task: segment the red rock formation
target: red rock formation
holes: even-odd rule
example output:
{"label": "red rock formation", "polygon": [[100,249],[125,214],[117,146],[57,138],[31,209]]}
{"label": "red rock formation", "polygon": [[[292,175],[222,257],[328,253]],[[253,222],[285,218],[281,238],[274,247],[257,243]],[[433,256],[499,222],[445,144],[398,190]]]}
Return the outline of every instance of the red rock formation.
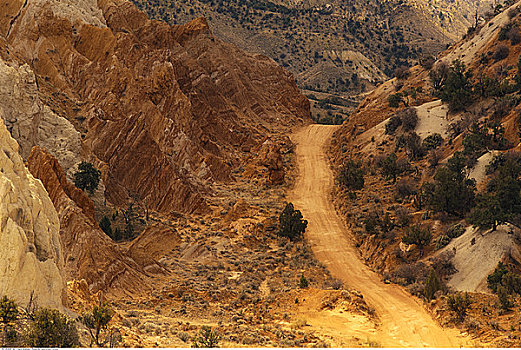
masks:
{"label": "red rock formation", "polygon": [[292,76],[267,57],[248,54],[213,37],[205,20],[200,19],[183,26],[170,26],[162,22],[152,21],[128,2],[120,0],[98,0],[97,7],[74,12],[75,8],[89,1],[73,2],[65,9],[49,0],[20,4],[19,15],[9,22],[9,28],[1,28],[0,33],[9,32],[7,40],[12,50],[30,63],[39,80],[42,91],[58,104],[72,101],[79,107],[71,109],[67,117],[77,123],[86,118],[81,127],[87,130],[84,145],[87,156],[107,170],[104,174],[107,199],[117,205],[123,205],[131,193],[137,193],[151,204],[152,208],[165,213],[173,211],[192,212],[205,210],[206,181],[227,181],[230,177],[230,169],[239,164],[243,147],[257,142],[266,134],[278,127],[284,127],[310,119],[309,102],[298,90]]}
{"label": "red rock formation", "polygon": [[28,159],[28,167],[33,176],[41,180],[49,195],[58,213],[60,224],[60,235],[65,261],[66,280],[75,279],[85,279],[93,291],[104,290],[136,291],[145,287],[146,274],[143,268],[132,259],[109,238],[101,230],[94,219],[92,202],[83,192],[68,182],[62,169],[54,157],[39,147],[34,147]]}

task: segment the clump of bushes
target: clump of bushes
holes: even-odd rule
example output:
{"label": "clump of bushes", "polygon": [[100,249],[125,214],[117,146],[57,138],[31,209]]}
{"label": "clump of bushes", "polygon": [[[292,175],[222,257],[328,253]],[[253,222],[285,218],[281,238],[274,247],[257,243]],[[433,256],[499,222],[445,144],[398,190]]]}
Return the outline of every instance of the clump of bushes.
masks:
{"label": "clump of bushes", "polygon": [[279,217],[279,236],[286,237],[292,240],[300,239],[304,233],[307,226],[307,220],[304,220],[302,214],[299,210],[295,210],[292,203],[288,203],[282,212]]}
{"label": "clump of bushes", "polygon": [[347,189],[352,190],[359,190],[363,188],[365,183],[364,178],[364,172],[362,168],[362,164],[360,162],[356,162],[352,160],[349,160],[342,165],[339,172],[337,177],[337,181],[339,185]]}
{"label": "clump of bushes", "polygon": [[435,133],[428,136],[423,140],[422,144],[423,148],[427,151],[435,149],[439,147],[443,143],[443,139],[441,135],[439,133]]}

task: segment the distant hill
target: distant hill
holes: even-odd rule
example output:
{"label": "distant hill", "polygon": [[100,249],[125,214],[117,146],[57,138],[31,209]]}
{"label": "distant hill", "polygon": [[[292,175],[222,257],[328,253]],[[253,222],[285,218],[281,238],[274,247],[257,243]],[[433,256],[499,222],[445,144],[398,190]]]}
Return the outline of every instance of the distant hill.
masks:
{"label": "distant hill", "polygon": [[[446,48],[448,44],[460,38],[474,21],[474,14],[479,0],[436,1],[414,0],[405,1],[401,0],[377,1],[373,0],[351,1],[329,0],[248,0],[244,1],[230,0],[181,0],[174,2],[164,1],[132,0],[138,7],[148,12],[151,17],[173,23],[183,23],[196,17],[206,17],[216,36],[249,51],[258,52],[269,56],[288,69],[294,74],[300,87],[310,90],[350,95],[370,90],[379,83],[394,75],[394,70],[399,66],[413,64],[419,56],[436,53]],[[489,7],[488,2],[481,1],[481,9]]]}

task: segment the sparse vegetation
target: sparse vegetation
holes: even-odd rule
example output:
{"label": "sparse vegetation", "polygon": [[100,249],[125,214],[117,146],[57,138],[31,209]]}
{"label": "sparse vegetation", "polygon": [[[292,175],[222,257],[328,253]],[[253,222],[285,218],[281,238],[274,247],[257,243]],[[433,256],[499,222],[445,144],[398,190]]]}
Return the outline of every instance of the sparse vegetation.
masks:
{"label": "sparse vegetation", "polygon": [[217,332],[213,331],[211,327],[207,326],[203,326],[197,336],[193,339],[192,348],[218,348],[219,343],[221,338]]}
{"label": "sparse vegetation", "polygon": [[[99,304],[94,306],[92,312],[83,314],[80,318],[80,321],[86,326],[91,338],[91,343],[99,347],[102,347],[110,343],[114,343],[111,331],[108,330],[108,325],[113,316],[113,311],[107,303],[100,302]],[[116,345],[111,344],[112,347]]]}
{"label": "sparse vegetation", "polygon": [[447,299],[447,305],[451,311],[455,313],[458,321],[462,322],[465,318],[472,303],[472,302],[468,293],[454,293],[456,294],[449,295]]}
{"label": "sparse vegetation", "polygon": [[337,179],[338,183],[344,188],[351,190],[359,190],[363,188],[365,183],[364,178],[364,172],[362,168],[362,164],[360,162],[356,162],[352,160],[349,160],[342,165],[338,174]]}
{"label": "sparse vegetation", "polygon": [[29,329],[26,335],[28,346],[32,347],[49,348],[57,347],[59,348],[64,347],[69,348],[79,346],[79,340],[76,325],[64,315],[57,310],[46,309],[42,309],[35,312],[34,319],[30,324]]}

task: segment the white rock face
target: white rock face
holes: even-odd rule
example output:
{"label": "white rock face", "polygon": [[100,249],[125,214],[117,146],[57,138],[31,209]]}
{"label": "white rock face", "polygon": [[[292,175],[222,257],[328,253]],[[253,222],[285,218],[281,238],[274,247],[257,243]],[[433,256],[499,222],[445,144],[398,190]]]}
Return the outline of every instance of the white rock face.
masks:
{"label": "white rock face", "polygon": [[30,295],[33,290],[39,306],[63,309],[63,295],[65,284],[62,274],[64,264],[62,254],[59,233],[60,226],[58,216],[50,199],[42,183],[31,175],[25,166],[22,157],[18,154],[19,147],[17,143],[10,135],[2,120],[0,119],[0,275],[0,295],[6,295],[23,305],[28,302]]}
{"label": "white rock face", "polygon": [[66,173],[78,163],[80,159],[79,155],[81,151],[81,139],[80,134],[68,120],[57,115],[47,106],[43,104],[39,98],[38,89],[33,71],[26,65],[16,67],[10,66],[0,59],[0,118],[4,120],[7,127],[20,146],[20,153],[25,160],[30,153],[33,146],[38,145],[48,150],[59,162]]}

